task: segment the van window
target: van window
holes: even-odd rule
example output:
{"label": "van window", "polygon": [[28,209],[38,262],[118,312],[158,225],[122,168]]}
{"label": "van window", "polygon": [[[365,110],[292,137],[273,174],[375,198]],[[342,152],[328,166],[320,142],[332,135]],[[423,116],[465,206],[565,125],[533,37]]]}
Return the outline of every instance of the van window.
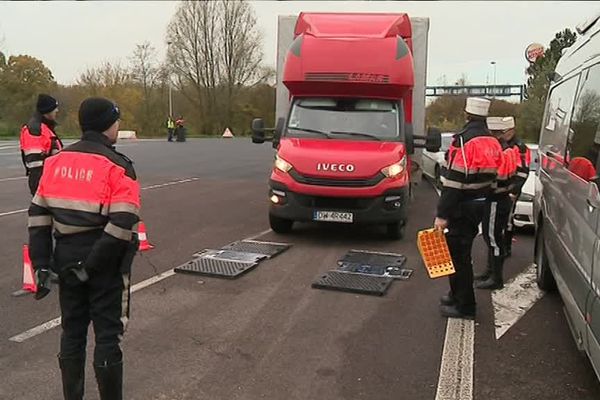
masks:
{"label": "van window", "polygon": [[570,124],[567,157],[568,163],[568,169],[583,179],[587,181],[595,179],[599,165],[600,139],[600,65],[595,65],[581,74],[581,80],[571,122]]}
{"label": "van window", "polygon": [[565,81],[554,87],[551,92],[547,104],[547,108],[542,126],[542,132],[541,143],[544,152],[550,151],[562,157],[565,155],[569,128],[569,122],[578,83],[578,75]]}

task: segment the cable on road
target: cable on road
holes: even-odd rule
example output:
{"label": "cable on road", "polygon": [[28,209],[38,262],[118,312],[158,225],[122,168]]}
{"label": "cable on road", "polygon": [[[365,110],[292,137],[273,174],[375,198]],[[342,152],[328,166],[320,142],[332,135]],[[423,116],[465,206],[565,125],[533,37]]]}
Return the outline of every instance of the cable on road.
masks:
{"label": "cable on road", "polygon": [[[150,258],[146,256],[143,252],[139,251],[138,252],[138,253],[141,257],[147,264],[151,266],[154,272],[155,276],[162,274],[158,271],[158,267],[150,260]],[[166,286],[164,282],[161,282],[160,285],[163,293],[165,293],[167,290]]]}

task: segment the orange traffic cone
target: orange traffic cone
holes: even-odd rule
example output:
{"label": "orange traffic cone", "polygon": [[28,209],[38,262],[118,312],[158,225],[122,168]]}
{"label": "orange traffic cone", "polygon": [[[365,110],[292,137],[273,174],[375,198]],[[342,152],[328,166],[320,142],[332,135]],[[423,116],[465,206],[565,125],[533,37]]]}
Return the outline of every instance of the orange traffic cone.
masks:
{"label": "orange traffic cone", "polygon": [[139,247],[139,251],[143,251],[150,250],[154,248],[154,245],[150,244],[147,237],[146,227],[144,223],[140,221],[139,223],[138,230]]}
{"label": "orange traffic cone", "polygon": [[23,285],[22,290],[27,292],[36,293],[37,291],[37,286],[35,282],[33,267],[30,259],[28,245],[23,245]]}

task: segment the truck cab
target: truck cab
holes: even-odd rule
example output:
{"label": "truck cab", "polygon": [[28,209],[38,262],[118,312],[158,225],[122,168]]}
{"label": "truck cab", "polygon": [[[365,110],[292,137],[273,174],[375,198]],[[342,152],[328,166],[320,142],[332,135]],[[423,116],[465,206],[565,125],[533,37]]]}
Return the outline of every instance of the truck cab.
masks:
{"label": "truck cab", "polygon": [[[411,172],[411,155],[415,146],[412,122],[413,111],[414,69],[412,54],[412,31],[409,17],[405,14],[321,14],[301,13],[297,20],[292,41],[285,62],[282,81],[290,93],[287,117],[279,119],[270,139],[277,150],[269,182],[270,224],[274,231],[282,233],[290,231],[295,221],[333,222],[347,224],[383,224],[390,238],[402,238],[407,219]],[[267,140],[263,120],[254,120],[253,125],[253,141],[258,144]],[[439,147],[439,133],[432,132],[425,144],[431,151]]]}

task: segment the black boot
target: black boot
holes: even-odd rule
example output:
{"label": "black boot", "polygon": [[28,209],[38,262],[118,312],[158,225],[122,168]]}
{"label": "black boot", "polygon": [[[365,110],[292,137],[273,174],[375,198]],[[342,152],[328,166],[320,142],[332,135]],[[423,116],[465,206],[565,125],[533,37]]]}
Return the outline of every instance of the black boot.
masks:
{"label": "black boot", "polygon": [[473,320],[475,317],[475,311],[471,311],[468,312],[464,310],[459,309],[456,305],[440,305],[440,312],[443,317],[454,318],[466,319]]}
{"label": "black boot", "polygon": [[82,400],[84,393],[85,369],[85,358],[61,358],[59,355],[59,364],[62,376],[63,392],[65,400]]}
{"label": "black boot", "polygon": [[94,366],[95,373],[101,400],[122,400],[123,367],[122,361],[117,363],[97,366]]}
{"label": "black boot", "polygon": [[443,305],[454,305],[456,302],[456,300],[452,294],[452,293],[450,290],[447,295],[444,295],[440,297],[440,304]]}
{"label": "black boot", "polygon": [[456,302],[454,298],[451,296],[449,295],[445,295],[440,298],[440,304],[444,305],[448,305],[450,306],[455,304]]}
{"label": "black boot", "polygon": [[492,266],[492,272],[490,276],[487,280],[476,283],[475,286],[476,288],[481,289],[495,290],[503,288],[503,263],[504,259],[502,256],[495,257]]}

